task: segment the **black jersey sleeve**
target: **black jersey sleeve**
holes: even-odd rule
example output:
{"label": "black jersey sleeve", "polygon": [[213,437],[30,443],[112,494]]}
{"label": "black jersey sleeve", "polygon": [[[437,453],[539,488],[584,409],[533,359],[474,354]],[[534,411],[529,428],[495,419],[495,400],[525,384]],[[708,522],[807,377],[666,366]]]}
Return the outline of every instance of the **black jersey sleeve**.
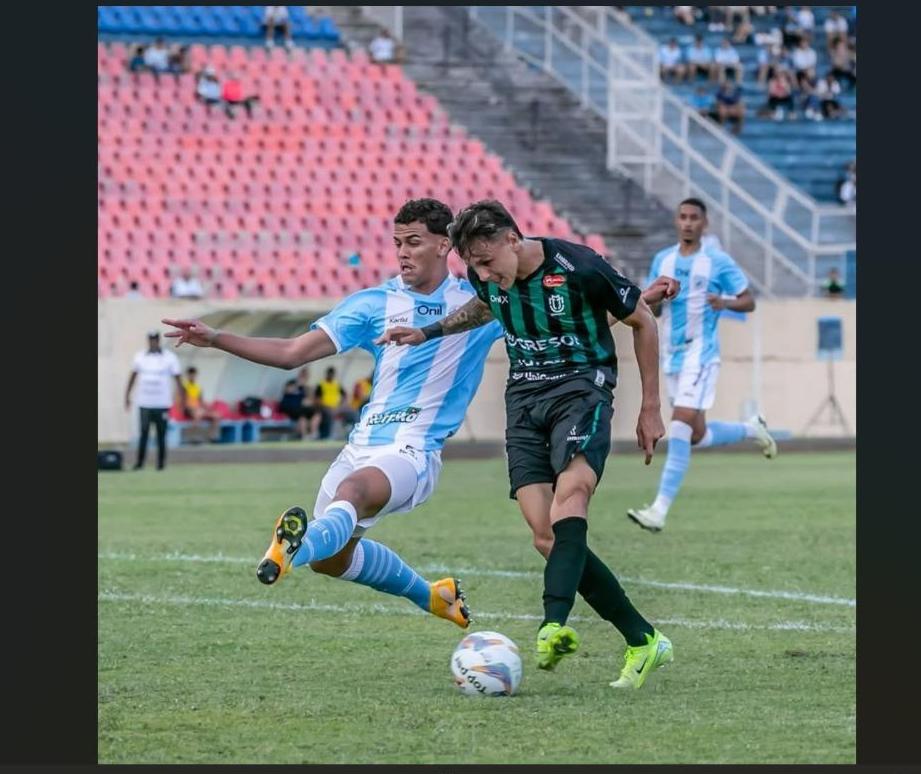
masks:
{"label": "black jersey sleeve", "polygon": [[468,279],[475,291],[479,299],[489,305],[489,296],[487,284],[481,281],[472,267],[468,267],[467,272]]}
{"label": "black jersey sleeve", "polygon": [[591,256],[582,266],[585,274],[583,282],[592,301],[602,306],[617,319],[621,320],[631,315],[635,310],[641,294],[640,288],[610,265],[602,256],[592,251]]}

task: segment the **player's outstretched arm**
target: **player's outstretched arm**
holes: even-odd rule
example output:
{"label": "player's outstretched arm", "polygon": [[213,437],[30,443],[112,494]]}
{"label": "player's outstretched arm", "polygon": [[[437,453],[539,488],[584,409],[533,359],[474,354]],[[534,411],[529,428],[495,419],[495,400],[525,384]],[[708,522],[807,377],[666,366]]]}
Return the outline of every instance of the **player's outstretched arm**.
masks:
{"label": "player's outstretched arm", "polygon": [[642,388],[642,401],[637,426],[637,438],[639,447],[645,452],[645,464],[650,464],[656,444],[666,433],[661,417],[659,391],[659,370],[658,327],[655,319],[646,302],[640,299],[633,313],[622,321],[633,328],[634,348],[640,373]]}
{"label": "player's outstretched arm", "polygon": [[176,329],[165,333],[165,337],[177,339],[176,348],[185,343],[200,347],[213,347],[256,363],[289,370],[336,353],[336,348],[329,336],[321,330],[313,330],[291,339],[250,337],[217,330],[198,320],[183,320],[163,319],[162,322]]}
{"label": "player's outstretched arm", "polygon": [[375,344],[384,344],[388,343],[418,345],[430,339],[463,332],[486,324],[494,319],[490,307],[478,298],[476,296],[442,320],[422,328],[413,328],[397,326],[386,330],[379,338],[375,340]]}

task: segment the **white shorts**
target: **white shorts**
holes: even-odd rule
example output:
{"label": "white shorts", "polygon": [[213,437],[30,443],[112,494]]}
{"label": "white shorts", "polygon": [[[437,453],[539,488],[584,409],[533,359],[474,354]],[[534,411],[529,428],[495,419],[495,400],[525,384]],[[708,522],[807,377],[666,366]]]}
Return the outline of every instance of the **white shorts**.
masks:
{"label": "white shorts", "polygon": [[436,487],[442,464],[440,451],[426,452],[405,444],[395,444],[376,446],[358,446],[347,444],[334,461],[322,480],[314,508],[314,517],[321,516],[328,504],[333,501],[338,485],[352,472],[367,467],[374,467],[382,471],[389,481],[391,488],[391,499],[375,516],[359,520],[352,537],[359,537],[382,517],[391,513],[408,512],[423,504],[431,495]]}
{"label": "white shorts", "polygon": [[666,375],[666,383],[669,400],[673,406],[701,410],[711,409],[715,401],[716,385],[720,364],[717,362],[692,370],[685,369],[677,373]]}

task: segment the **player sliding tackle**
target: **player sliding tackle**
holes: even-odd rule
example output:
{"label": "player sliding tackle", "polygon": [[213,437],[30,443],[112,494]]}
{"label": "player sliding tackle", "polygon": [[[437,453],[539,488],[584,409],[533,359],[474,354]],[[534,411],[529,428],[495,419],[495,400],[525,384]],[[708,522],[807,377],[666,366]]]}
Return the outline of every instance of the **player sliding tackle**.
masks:
{"label": "player sliding tackle", "polygon": [[301,507],[291,507],[277,519],[269,547],[257,569],[258,580],[272,585],[292,567],[308,565],[316,572],[407,598],[424,610],[467,628],[470,616],[459,582],[452,577],[429,583],[390,548],[367,538],[364,533],[387,514],[411,511],[426,501],[435,490],[441,467],[440,451],[446,439],[456,432],[481,379],[486,357],[502,330],[497,323],[411,352],[374,342],[386,329],[399,324],[421,324],[442,318],[475,296],[469,282],[449,276],[446,263],[450,245],[446,229],[452,218],[450,208],[434,199],[409,200],[395,216],[393,236],[400,274],[379,286],[356,292],[310,326],[310,330],[292,339],[246,337],[213,329],[198,320],[163,320],[178,329],[165,334],[181,343],[213,347],[260,364],[290,369],[357,347],[367,350],[376,361],[371,395],[345,446],[322,480],[310,520]]}
{"label": "player sliding tackle", "polygon": [[608,326],[609,314],[632,328],[642,387],[642,403],[637,424],[637,440],[649,465],[657,441],[664,435],[659,402],[657,324],[647,304],[675,296],[679,283],[666,279],[654,283],[643,293],[590,248],[552,238],[524,238],[509,212],[497,201],[480,201],[463,210],[449,228],[452,244],[465,263],[476,297],[445,318],[420,327],[391,327],[378,341],[427,347],[499,322],[504,330],[511,370],[505,394],[507,420],[506,443],[511,491],[534,535],[535,547],[547,558],[544,576],[544,618],[537,635],[537,665],[548,670],[579,647],[579,636],[567,623],[577,590],[595,610],[621,632],[627,643],[624,667],[612,686],[640,688],[653,670],[672,660],[672,644],[635,609],[611,570],[587,546],[588,505],[603,472],[610,445],[610,426],[617,365],[614,343]]}

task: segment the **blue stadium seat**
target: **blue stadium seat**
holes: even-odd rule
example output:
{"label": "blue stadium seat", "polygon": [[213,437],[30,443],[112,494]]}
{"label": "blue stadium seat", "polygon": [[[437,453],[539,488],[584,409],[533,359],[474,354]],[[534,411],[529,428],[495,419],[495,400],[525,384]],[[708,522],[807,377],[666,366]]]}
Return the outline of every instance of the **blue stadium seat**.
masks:
{"label": "blue stadium seat", "polygon": [[[262,19],[265,6],[98,6],[97,11],[97,30],[102,33],[139,34],[148,36],[193,37],[238,37],[257,38],[262,35]],[[305,11],[303,6],[289,6],[292,36],[298,39],[334,43],[340,40],[340,34],[333,20],[329,18],[314,19]]]}

